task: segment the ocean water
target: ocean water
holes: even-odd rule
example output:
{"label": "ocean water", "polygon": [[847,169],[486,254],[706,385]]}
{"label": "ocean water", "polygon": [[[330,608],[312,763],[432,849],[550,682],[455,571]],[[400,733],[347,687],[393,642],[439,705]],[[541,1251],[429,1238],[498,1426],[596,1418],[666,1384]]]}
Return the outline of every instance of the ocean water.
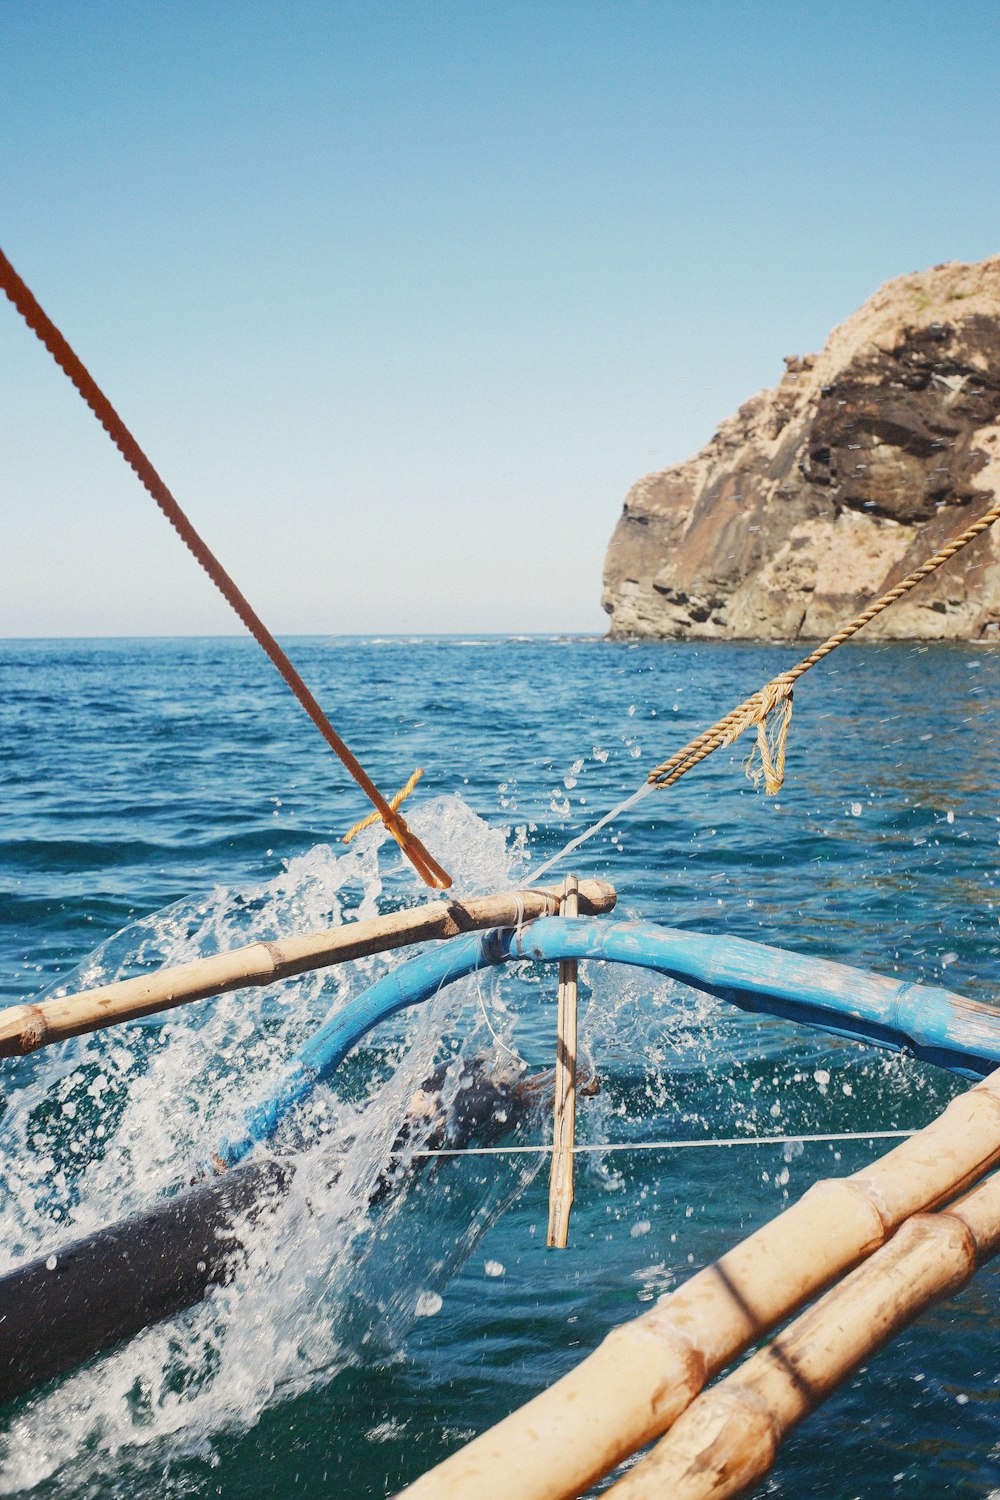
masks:
{"label": "ocean water", "polygon": [[[0,1494],[51,1497],[386,1496],[576,1363],[613,1325],[637,1314],[823,1176],[855,1170],[884,1148],[873,1142],[596,1153],[579,1158],[569,1249],[546,1252],[547,1176],[541,1156],[451,1158],[412,1177],[386,1201],[368,1201],[414,1087],[445,1057],[549,1065],[554,1051],[555,973],[524,968],[465,982],[376,1032],[291,1126],[302,1165],[287,1204],[255,1232],[247,1267],[200,1306],[0,1411]],[[0,642],[1,994],[7,1004],[426,899],[395,847],[373,829],[345,850],[339,835],[367,809],[252,643],[228,640]],[[975,646],[855,645],[842,649],[798,686],[784,790],[770,800],[742,777],[743,747],[721,752],[670,791],[645,800],[572,855],[574,872],[614,880],[622,912],[704,932],[737,935],[949,987],[990,1004],[997,998],[1000,650]],[[788,650],[740,645],[639,645],[573,638],[294,639],[288,648],[339,729],[388,793],[425,767],[407,816],[467,895],[512,886],[642,782],[646,770],[791,660]],[[0,1270],[146,1205],[181,1182],[318,1020],[400,959],[392,955],[232,996],[1,1064]],[[919,1126],[964,1085],[932,1068],[775,1021],[744,1016],[662,979],[590,965],[581,974],[581,1038],[603,1085],[579,1110],[579,1139],[596,1144]],[[987,1267],[968,1290],[929,1313],[862,1370],[790,1439],[760,1495],[859,1497],[1000,1495],[1000,1274]],[[332,1187],[323,1166],[334,1149],[344,1168]]]}

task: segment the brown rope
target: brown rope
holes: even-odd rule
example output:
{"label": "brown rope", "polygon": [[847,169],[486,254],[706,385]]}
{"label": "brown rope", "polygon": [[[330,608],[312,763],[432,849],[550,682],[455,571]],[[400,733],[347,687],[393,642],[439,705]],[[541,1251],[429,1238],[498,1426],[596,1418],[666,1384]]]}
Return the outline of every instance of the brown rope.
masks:
{"label": "brown rope", "polygon": [[428,886],[446,890],[453,881],[409,829],[404,819],[391,807],[332,725],[295,667],[199,534],[104,394],[0,250],[0,284],[11,302],[67,375],[177,533],[275,667],[323,737],[369,800],[403,851]]}
{"label": "brown rope", "polygon": [[[784,771],[785,747],[792,706],[793,684],[807,671],[943,565],[1000,519],[1000,500],[981,517],[867,607],[791,669],[781,673],[648,774],[649,783],[666,789],[718,748],[733,743],[748,727],[757,726],[757,743],[746,763],[747,773],[757,780],[763,775],[768,793],[774,793],[781,787]],[[759,755],[760,768],[755,767]]]}

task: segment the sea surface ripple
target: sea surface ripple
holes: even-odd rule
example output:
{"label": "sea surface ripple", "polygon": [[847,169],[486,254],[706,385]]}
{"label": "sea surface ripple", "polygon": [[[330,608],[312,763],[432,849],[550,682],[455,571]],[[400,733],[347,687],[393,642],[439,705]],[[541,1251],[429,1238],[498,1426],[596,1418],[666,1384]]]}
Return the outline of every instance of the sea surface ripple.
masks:
{"label": "sea surface ripple", "polygon": [[[293,1125],[303,1164],[288,1204],[254,1235],[248,1267],[200,1306],[0,1412],[0,1494],[63,1497],[386,1496],[570,1367],[616,1323],[635,1315],[823,1176],[854,1170],[880,1152],[876,1142],[582,1156],[568,1250],[545,1252],[547,1181],[540,1157],[464,1158],[417,1175],[388,1202],[369,1203],[410,1094],[438,1060],[461,1056],[548,1066],[554,1050],[554,973],[530,967],[463,983],[378,1031]],[[0,996],[5,1005],[425,899],[395,847],[374,829],[345,850],[339,837],[367,808],[253,644],[239,639],[0,641]],[[613,879],[622,912],[698,931],[742,936],[995,1000],[1000,939],[1000,649],[963,645],[851,644],[797,686],[784,789],[767,799],[741,773],[748,744],[722,751],[669,791],[647,799],[572,855],[574,873]],[[289,639],[287,648],[339,730],[388,794],[425,767],[407,816],[467,895],[511,886],[642,783],[646,771],[793,659],[787,648],[726,644],[638,644],[572,637]],[[317,1021],[399,960],[390,956],[220,1000],[1,1064],[0,1271],[143,1206],[176,1187]],[[925,1124],[963,1084],[927,1066],[772,1020],[741,1015],[662,979],[585,966],[580,1036],[603,1082],[600,1097],[580,1104],[579,1137],[597,1143],[902,1128]],[[988,1267],[966,1292],[934,1309],[854,1377],[792,1438],[760,1494],[789,1497],[1000,1497],[1000,1274]],[[333,1147],[344,1169],[334,1185],[323,1168]]]}

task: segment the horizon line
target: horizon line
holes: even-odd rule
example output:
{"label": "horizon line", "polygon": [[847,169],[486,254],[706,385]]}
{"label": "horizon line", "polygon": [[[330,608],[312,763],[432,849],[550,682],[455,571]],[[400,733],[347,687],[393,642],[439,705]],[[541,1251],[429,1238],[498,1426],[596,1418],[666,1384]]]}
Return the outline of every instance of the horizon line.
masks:
{"label": "horizon line", "polygon": [[[365,640],[370,639],[495,639],[522,640],[572,637],[591,640],[611,639],[610,632],[599,634],[592,631],[565,629],[530,631],[501,630],[493,631],[471,629],[455,631],[386,630],[357,632],[333,631],[277,631],[274,635],[290,640],[343,639]],[[24,635],[0,633],[0,643],[4,642],[170,640],[221,640],[244,641],[249,644],[259,645],[248,632],[148,633],[28,634]]]}

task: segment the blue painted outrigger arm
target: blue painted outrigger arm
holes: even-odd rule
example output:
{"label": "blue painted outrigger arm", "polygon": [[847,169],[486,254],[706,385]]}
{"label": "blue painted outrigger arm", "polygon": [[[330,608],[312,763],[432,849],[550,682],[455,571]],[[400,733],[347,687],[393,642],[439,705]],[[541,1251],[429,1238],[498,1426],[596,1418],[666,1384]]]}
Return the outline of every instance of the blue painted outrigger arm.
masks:
{"label": "blue painted outrigger arm", "polygon": [[443,986],[483,968],[518,959],[546,962],[573,959],[621,963],[648,969],[749,1011],[780,1017],[891,1050],[908,1050],[920,1059],[969,1077],[982,1078],[1000,1064],[1000,1012],[939,987],[905,982],[737,938],[706,936],[639,921],[544,917],[519,930],[496,930],[450,941],[411,958],[328,1018],[289,1063],[272,1092],[247,1112],[238,1134],[220,1144],[219,1156],[231,1166],[244,1158],[254,1145],[269,1139],[290,1111],[334,1071],[358,1042],[380,1022],[435,995]]}
{"label": "blue painted outrigger arm", "polygon": [[[397,968],[328,1019],[282,1070],[268,1095],[248,1112],[237,1132],[218,1152],[233,1167],[271,1136],[283,1120],[375,1025],[476,969],[519,959],[553,962],[566,958],[618,962],[649,969],[750,1010],[784,1017],[889,1048],[910,1048],[919,1058],[980,1078],[1000,1060],[1000,1013],[939,988],[909,984],[738,939],[707,937],[641,922],[543,918],[526,928],[472,935],[432,947]],[[188,1189],[158,1200],[141,1213],[53,1249],[0,1276],[0,1405],[195,1302],[231,1278],[248,1226],[283,1199],[295,1175],[294,1157],[262,1153],[229,1172],[210,1174]]]}

